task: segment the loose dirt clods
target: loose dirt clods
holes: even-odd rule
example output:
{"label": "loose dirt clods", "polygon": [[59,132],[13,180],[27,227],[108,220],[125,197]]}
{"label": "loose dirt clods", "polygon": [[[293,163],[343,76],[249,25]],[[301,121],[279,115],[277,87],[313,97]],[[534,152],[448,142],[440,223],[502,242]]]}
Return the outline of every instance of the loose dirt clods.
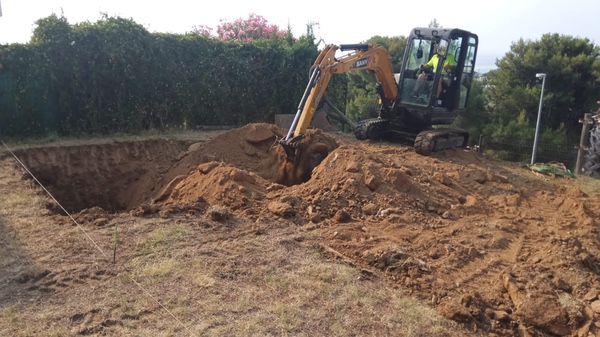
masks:
{"label": "loose dirt clods", "polygon": [[[600,251],[599,241],[600,197],[585,193],[566,180],[544,181],[515,165],[490,159],[468,150],[456,149],[421,157],[406,145],[374,142],[358,142],[347,135],[310,130],[304,142],[308,154],[305,166],[290,166],[283,151],[272,145],[284,132],[269,124],[252,124],[227,131],[207,141],[197,143],[165,141],[146,143],[118,143],[88,148],[63,148],[21,151],[20,156],[79,218],[100,227],[108,225],[115,218],[177,220],[191,223],[204,214],[215,214],[212,220],[236,227],[232,232],[251,230],[259,237],[285,222],[304,235],[292,244],[314,247],[357,268],[363,276],[376,277],[381,283],[401,289],[425,302],[442,315],[460,324],[466,334],[497,336],[578,336],[599,335]],[[202,284],[215,284],[210,276],[202,276]],[[233,270],[223,277],[237,277]],[[214,224],[204,223],[204,228],[213,228]]]}

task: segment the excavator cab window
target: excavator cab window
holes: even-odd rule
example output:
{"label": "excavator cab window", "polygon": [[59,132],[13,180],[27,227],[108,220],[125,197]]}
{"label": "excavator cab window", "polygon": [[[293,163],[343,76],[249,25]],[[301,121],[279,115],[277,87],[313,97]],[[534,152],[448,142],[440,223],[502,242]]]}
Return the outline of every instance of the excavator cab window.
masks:
{"label": "excavator cab window", "polygon": [[[405,63],[403,67],[403,77],[402,88],[404,89],[401,93],[403,99],[408,99],[411,95],[415,87],[417,79],[421,72],[420,65],[428,62],[434,52],[433,47],[433,42],[434,41],[422,38],[417,38],[410,41],[405,54]],[[425,100],[419,102],[415,100],[415,103],[420,103],[423,105],[427,105]]]}
{"label": "excavator cab window", "polygon": [[[426,114],[430,114],[432,121],[444,124],[451,123],[460,111],[465,109],[474,73],[475,59],[477,48],[477,36],[467,31],[458,29],[416,28],[410,34],[405,52],[403,64],[398,83],[401,104],[409,109],[421,109]],[[430,65],[437,65],[434,70]],[[428,67],[421,66],[429,63]],[[434,62],[429,62],[434,57]]]}
{"label": "excavator cab window", "polygon": [[428,106],[432,95],[432,91],[436,93],[433,86],[433,82],[437,69],[428,68],[424,69],[423,65],[428,64],[433,57],[443,58],[448,48],[448,42],[433,36],[425,37],[420,37],[413,38],[407,48],[406,58],[403,70],[404,75],[401,85],[402,88],[401,95],[404,101],[410,101],[412,104],[420,106]]}
{"label": "excavator cab window", "polygon": [[468,94],[471,86],[474,75],[474,70],[477,42],[475,38],[471,37],[469,39],[466,55],[465,54],[466,59],[464,63],[464,66],[460,81],[460,97],[458,107],[460,109],[466,109],[467,99]]}

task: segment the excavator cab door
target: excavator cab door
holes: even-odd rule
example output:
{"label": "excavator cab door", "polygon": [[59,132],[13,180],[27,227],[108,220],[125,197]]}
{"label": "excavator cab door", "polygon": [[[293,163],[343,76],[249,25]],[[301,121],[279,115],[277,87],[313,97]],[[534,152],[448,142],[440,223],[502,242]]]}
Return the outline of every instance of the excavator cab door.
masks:
{"label": "excavator cab door", "polygon": [[424,125],[451,124],[461,112],[465,110],[474,73],[478,41],[477,35],[460,29],[430,28],[414,28],[409,36],[402,67],[398,80],[400,104],[409,112],[407,117]]}

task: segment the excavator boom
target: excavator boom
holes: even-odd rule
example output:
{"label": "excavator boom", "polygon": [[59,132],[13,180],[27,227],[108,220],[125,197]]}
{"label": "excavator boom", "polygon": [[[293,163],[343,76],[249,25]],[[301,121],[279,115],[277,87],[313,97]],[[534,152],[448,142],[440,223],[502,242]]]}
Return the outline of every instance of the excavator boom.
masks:
{"label": "excavator boom", "polygon": [[[331,79],[332,75],[339,74],[354,70],[368,70],[373,72],[381,86],[385,98],[390,101],[394,101],[398,94],[398,90],[388,52],[385,48],[379,45],[367,44],[355,44],[351,45],[326,45],[317,58],[311,68],[311,74],[309,82],[299,105],[293,122],[285,138],[279,142],[284,146],[289,159],[293,160],[295,151],[295,144],[303,138],[308,127]],[[338,58],[334,57],[338,50],[342,51],[353,50],[349,53]]]}

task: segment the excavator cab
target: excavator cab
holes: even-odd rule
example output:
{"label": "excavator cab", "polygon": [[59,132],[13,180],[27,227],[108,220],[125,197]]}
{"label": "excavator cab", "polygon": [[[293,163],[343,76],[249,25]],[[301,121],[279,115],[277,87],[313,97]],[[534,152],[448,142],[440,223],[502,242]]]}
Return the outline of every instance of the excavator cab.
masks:
{"label": "excavator cab", "polygon": [[409,35],[403,61],[402,70],[396,77],[399,89],[399,104],[407,109],[412,117],[417,117],[425,125],[450,124],[465,110],[473,77],[478,44],[478,35],[460,29],[428,28],[414,28]]}

